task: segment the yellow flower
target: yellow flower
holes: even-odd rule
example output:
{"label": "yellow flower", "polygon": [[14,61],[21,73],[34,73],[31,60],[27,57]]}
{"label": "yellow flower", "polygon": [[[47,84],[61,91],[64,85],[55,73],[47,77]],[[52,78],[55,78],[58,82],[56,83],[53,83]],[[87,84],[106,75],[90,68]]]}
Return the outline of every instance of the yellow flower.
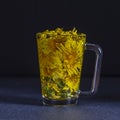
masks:
{"label": "yellow flower", "polygon": [[65,82],[67,87],[63,88],[65,89],[68,89],[69,87],[70,91],[70,92],[74,92],[79,90],[80,82],[80,75],[74,75],[70,77],[66,77],[65,80]]}
{"label": "yellow flower", "polygon": [[67,39],[64,45],[62,44],[60,44],[59,48],[58,48],[62,55],[63,67],[65,72],[66,71],[70,77],[71,76],[74,74],[78,75],[76,74],[78,74],[78,69],[80,70],[81,68],[83,55],[84,49],[84,42],[86,41],[80,40],[77,41],[75,40],[70,36],[66,36],[66,40]]}

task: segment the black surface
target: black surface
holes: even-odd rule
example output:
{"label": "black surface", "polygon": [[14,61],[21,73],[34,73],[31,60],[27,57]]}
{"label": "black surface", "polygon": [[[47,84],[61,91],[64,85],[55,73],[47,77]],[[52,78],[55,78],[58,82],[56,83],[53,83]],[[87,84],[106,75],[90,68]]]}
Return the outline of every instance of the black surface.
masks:
{"label": "black surface", "polygon": [[30,105],[16,104],[0,103],[0,120],[119,120],[120,118],[120,102],[116,102],[92,101],[82,101],[76,106],[58,107],[50,107],[35,105]]}
{"label": "black surface", "polygon": [[[99,89],[98,93],[94,96],[88,97],[84,96],[80,96],[78,104],[73,106],[61,106],[57,107],[47,106],[43,106],[41,96],[40,87],[40,83],[39,78],[0,78],[1,79],[0,84],[0,120],[119,120],[120,116],[120,88],[119,90],[120,82],[120,78],[114,78],[110,77],[108,78],[101,78]],[[84,81],[87,82],[91,79],[89,78],[85,78]],[[109,84],[111,80],[113,81],[114,79],[114,84]],[[115,86],[113,91],[112,86]],[[81,86],[84,87],[84,86],[85,85]]]}

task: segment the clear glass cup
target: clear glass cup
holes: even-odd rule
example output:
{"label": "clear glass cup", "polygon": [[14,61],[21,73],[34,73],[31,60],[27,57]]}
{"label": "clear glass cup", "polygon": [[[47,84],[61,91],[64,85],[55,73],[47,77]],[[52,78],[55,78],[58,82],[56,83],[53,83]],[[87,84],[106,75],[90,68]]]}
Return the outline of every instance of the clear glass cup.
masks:
{"label": "clear glass cup", "polygon": [[[42,91],[43,103],[45,105],[66,105],[77,104],[80,93],[81,94],[89,95],[93,94],[97,92],[99,82],[101,65],[102,55],[102,50],[100,46],[95,44],[87,43],[86,40],[86,35],[82,33],[78,35],[71,34],[69,35],[62,35],[56,34],[58,35],[36,33],[36,36],[37,40],[38,58],[40,71],[41,87]],[[91,89],[90,91],[84,91],[80,90],[80,81],[82,69],[83,59],[84,54],[85,50],[87,50],[94,51],[96,55],[96,59],[94,73],[92,82]]]}

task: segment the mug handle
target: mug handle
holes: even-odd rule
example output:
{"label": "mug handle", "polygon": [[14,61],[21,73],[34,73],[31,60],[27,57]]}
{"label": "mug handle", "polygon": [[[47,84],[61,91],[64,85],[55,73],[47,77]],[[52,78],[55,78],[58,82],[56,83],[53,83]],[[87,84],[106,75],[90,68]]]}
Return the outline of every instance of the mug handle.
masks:
{"label": "mug handle", "polygon": [[100,76],[101,66],[102,57],[103,53],[101,47],[99,45],[88,43],[85,44],[86,50],[89,50],[95,52],[96,56],[95,66],[94,71],[93,80],[92,81],[91,90],[89,91],[81,91],[80,89],[80,94],[87,95],[93,95],[97,92],[99,83]]}

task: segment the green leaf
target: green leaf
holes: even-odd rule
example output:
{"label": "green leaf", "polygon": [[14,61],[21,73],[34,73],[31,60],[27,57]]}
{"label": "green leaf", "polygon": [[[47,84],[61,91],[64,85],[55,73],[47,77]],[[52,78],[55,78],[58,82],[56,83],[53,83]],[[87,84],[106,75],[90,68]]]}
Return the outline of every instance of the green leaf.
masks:
{"label": "green leaf", "polygon": [[65,82],[63,82],[63,79],[58,79],[57,85],[59,88],[63,88],[65,86]]}

